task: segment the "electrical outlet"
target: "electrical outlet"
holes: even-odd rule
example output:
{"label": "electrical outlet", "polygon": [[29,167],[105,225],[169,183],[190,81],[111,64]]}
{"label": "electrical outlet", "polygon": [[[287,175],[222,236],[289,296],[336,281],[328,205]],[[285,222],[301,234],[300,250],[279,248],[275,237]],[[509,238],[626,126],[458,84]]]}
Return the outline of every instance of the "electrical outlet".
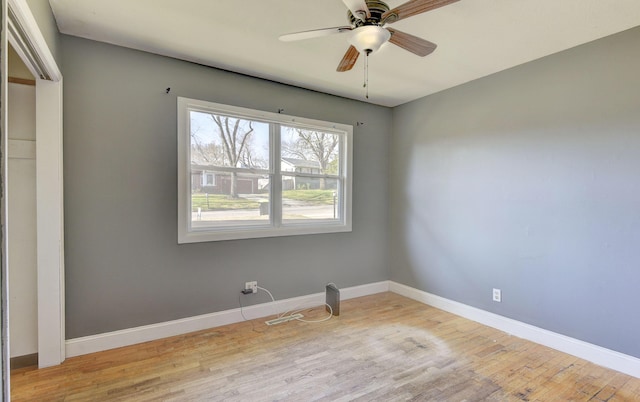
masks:
{"label": "electrical outlet", "polygon": [[493,301],[497,302],[501,302],[501,290],[499,289],[493,288]]}
{"label": "electrical outlet", "polygon": [[257,293],[258,289],[258,286],[257,281],[248,281],[250,282],[245,282],[245,290],[251,290],[252,293]]}

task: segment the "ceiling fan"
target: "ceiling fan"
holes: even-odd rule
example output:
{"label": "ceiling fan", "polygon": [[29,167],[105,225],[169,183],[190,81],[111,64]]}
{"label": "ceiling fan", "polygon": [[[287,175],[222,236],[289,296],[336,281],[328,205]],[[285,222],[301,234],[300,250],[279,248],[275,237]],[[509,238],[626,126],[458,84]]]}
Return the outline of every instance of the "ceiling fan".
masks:
{"label": "ceiling fan", "polygon": [[350,33],[349,41],[350,46],[337,67],[338,72],[350,71],[355,64],[360,53],[369,54],[376,51],[387,41],[419,56],[423,57],[433,52],[438,45],[420,38],[391,28],[384,28],[385,25],[453,3],[460,0],[411,0],[393,9],[389,8],[385,2],[377,0],[342,0],[349,10],[347,14],[350,25],[338,27],[312,30],[287,34],[278,37],[282,41],[293,41],[344,33]]}

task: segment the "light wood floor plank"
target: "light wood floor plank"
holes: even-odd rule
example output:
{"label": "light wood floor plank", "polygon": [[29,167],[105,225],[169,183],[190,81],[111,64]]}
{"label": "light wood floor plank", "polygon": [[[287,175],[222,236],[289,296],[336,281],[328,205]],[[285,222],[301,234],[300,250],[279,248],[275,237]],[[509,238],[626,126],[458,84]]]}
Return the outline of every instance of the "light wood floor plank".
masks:
{"label": "light wood floor plank", "polygon": [[[11,371],[12,401],[336,401],[565,401],[640,401],[640,380],[533,343],[391,293],[383,293],[342,302],[340,316],[322,323],[291,322],[269,327],[261,319],[69,359],[60,366],[46,369],[23,368]],[[308,319],[323,317],[323,307],[302,312]]]}

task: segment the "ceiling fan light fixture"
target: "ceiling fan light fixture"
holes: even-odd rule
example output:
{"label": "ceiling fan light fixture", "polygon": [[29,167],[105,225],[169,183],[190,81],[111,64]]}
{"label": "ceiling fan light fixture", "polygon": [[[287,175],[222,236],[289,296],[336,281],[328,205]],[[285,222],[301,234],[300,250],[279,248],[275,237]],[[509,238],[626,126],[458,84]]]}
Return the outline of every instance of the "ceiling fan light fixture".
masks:
{"label": "ceiling fan light fixture", "polygon": [[385,43],[390,39],[391,35],[387,29],[377,25],[368,25],[366,26],[362,26],[357,28],[352,31],[349,41],[359,52],[368,54],[376,51]]}

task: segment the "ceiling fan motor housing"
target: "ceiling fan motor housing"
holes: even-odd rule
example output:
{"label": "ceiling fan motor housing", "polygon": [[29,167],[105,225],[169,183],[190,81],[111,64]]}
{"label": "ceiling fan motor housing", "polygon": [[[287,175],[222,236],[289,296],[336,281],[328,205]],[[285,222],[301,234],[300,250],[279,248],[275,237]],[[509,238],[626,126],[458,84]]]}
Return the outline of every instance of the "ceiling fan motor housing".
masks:
{"label": "ceiling fan motor housing", "polygon": [[364,21],[356,17],[348,10],[348,18],[351,25],[356,28],[361,26],[374,25],[382,25],[381,20],[382,16],[385,12],[389,11],[389,6],[385,2],[376,0],[367,0],[366,3],[368,8],[370,12],[370,17],[364,19]]}

